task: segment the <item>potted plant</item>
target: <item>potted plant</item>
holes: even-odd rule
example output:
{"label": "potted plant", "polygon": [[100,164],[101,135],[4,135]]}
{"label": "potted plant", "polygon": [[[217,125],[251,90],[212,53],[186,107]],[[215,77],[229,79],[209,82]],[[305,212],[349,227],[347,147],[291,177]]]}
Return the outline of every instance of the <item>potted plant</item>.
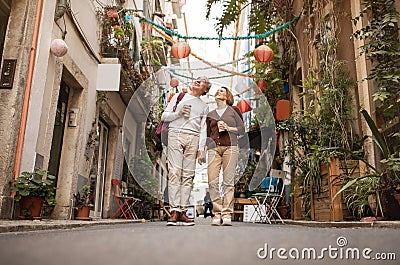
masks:
{"label": "potted plant", "polygon": [[[373,135],[374,142],[381,151],[383,159],[380,160],[381,168],[378,168],[371,165],[366,161],[362,159],[368,167],[372,173],[355,178],[350,181],[339,190],[333,199],[339,194],[353,185],[359,185],[360,181],[366,178],[371,177],[378,178],[377,183],[374,188],[367,194],[370,195],[369,202],[371,202],[371,208],[375,208],[378,210],[372,210],[376,216],[379,215],[385,218],[396,220],[400,219],[400,207],[395,198],[395,194],[397,193],[397,188],[400,184],[400,177],[399,173],[400,163],[400,150],[396,147],[389,146],[386,137],[381,133],[372,119],[366,111],[365,109],[360,111],[364,117]],[[391,136],[394,137],[400,137],[400,133],[396,133]],[[374,206],[376,200],[376,207]]]}
{"label": "potted plant", "polygon": [[284,203],[283,203],[279,206],[278,207],[278,211],[280,215],[283,219],[288,219],[290,215],[290,206]]}
{"label": "potted plant", "polygon": [[34,172],[24,172],[16,179],[10,181],[11,185],[11,192],[15,192],[14,199],[16,202],[20,202],[20,213],[19,218],[26,219],[40,218],[43,204],[47,206],[54,206],[55,189],[56,189],[54,184],[55,176],[49,175],[46,170],[38,170]]}
{"label": "potted plant", "polygon": [[253,192],[249,190],[249,185],[250,181],[253,176],[256,167],[256,163],[255,162],[250,160],[247,165],[246,168],[243,173],[242,176],[236,184],[236,193],[237,191],[239,197],[242,198],[247,198],[251,197],[252,193]]}
{"label": "potted plant", "polygon": [[74,197],[75,203],[75,207],[74,209],[76,210],[75,215],[76,213],[75,219],[80,220],[92,220],[89,216],[90,212],[90,207],[94,206],[91,202],[91,197],[92,193],[91,188],[89,185],[84,185],[80,188],[78,193],[73,195]]}

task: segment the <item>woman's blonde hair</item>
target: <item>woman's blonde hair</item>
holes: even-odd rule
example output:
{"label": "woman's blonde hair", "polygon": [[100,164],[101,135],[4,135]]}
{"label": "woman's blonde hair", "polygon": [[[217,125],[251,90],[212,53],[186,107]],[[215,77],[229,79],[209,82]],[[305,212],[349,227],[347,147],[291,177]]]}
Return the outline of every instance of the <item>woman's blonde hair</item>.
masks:
{"label": "woman's blonde hair", "polygon": [[224,88],[226,91],[226,97],[227,95],[226,103],[230,106],[232,106],[234,103],[234,99],[233,95],[230,90],[231,89],[229,89],[226,87],[222,86],[221,88]]}

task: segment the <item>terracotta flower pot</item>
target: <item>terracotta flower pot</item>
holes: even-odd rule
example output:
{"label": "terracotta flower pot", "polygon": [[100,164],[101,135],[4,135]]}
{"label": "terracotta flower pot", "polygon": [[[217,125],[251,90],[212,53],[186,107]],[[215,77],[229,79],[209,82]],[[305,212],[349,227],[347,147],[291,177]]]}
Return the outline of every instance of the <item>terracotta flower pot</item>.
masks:
{"label": "terracotta flower pot", "polygon": [[44,201],[44,199],[40,197],[21,197],[20,204],[20,218],[25,218],[23,219],[32,218],[39,218],[41,213],[42,206]]}
{"label": "terracotta flower pot", "polygon": [[90,216],[89,218],[90,211],[90,207],[88,206],[81,206],[76,209],[76,220],[91,220]]}
{"label": "terracotta flower pot", "polygon": [[278,209],[280,216],[284,219],[288,219],[290,212],[290,207],[285,205],[286,206],[279,206]]}

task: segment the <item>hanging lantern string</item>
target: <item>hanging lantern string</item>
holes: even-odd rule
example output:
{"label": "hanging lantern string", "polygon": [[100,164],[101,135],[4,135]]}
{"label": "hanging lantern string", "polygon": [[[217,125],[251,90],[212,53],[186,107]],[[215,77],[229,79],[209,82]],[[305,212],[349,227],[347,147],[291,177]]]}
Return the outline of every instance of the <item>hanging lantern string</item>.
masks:
{"label": "hanging lantern string", "polygon": [[[215,69],[219,70],[223,72],[229,73],[234,75],[245,76],[243,77],[253,78],[253,75],[251,74],[247,74],[239,72],[232,71],[225,69],[221,67],[216,66],[200,57],[196,54],[192,52],[190,52],[190,54],[199,60]],[[160,34],[168,40],[173,43],[174,43],[178,42],[176,41],[170,36],[165,33],[159,29],[150,24],[151,27]]]}
{"label": "hanging lantern string", "polygon": [[253,75],[251,74],[247,74],[239,72],[232,71],[228,70],[225,69],[214,65],[195,54],[193,53],[191,53],[194,57],[206,64],[214,68],[223,72],[229,73],[235,75],[243,76],[246,77],[253,78]]}
{"label": "hanging lantern string", "polygon": [[[222,66],[234,64],[238,63],[238,62],[246,59],[250,59],[246,57],[241,57],[243,58],[236,59],[236,60],[224,63],[215,65],[216,66]],[[210,68],[211,67],[201,67],[197,68],[191,68],[191,70],[206,70]],[[176,69],[174,70],[178,71],[181,69]]]}
{"label": "hanging lantern string", "polygon": [[[175,70],[167,70],[174,75],[189,79],[193,80],[195,79],[194,77],[190,77],[182,74],[177,73]],[[234,76],[234,74],[229,74],[231,75],[220,76],[212,77],[208,77],[208,79],[218,79]],[[250,71],[250,69],[246,69],[248,70],[245,70],[241,73],[245,73]]]}
{"label": "hanging lantern string", "polygon": [[256,39],[265,38],[274,33],[278,31],[287,27],[293,23],[298,21],[299,17],[294,17],[293,21],[289,21],[282,25],[274,29],[264,33],[260,34],[244,36],[224,37],[214,37],[192,36],[184,36],[176,32],[158,24],[149,19],[142,16],[140,16],[140,21],[144,21],[147,23],[151,24],[151,25],[160,29],[168,34],[170,34],[179,37],[177,38],[188,40],[186,39],[208,40],[239,40]]}

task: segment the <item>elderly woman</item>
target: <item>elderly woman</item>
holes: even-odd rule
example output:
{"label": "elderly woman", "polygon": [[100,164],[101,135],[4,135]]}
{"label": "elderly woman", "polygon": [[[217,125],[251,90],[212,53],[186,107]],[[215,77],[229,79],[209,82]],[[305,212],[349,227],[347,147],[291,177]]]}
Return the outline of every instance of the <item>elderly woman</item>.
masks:
{"label": "elderly woman", "polygon": [[[212,221],[212,225],[231,225],[231,216],[233,212],[234,200],[234,180],[235,170],[238,160],[238,135],[244,134],[244,124],[241,112],[237,107],[232,106],[234,101],[233,96],[229,89],[225,87],[220,87],[215,94],[215,99],[217,103],[217,108],[208,113],[206,121],[207,131],[208,170],[208,175],[209,189],[213,205],[213,212],[214,216]],[[221,167],[223,176],[222,185],[222,192],[220,192],[219,178]]]}

